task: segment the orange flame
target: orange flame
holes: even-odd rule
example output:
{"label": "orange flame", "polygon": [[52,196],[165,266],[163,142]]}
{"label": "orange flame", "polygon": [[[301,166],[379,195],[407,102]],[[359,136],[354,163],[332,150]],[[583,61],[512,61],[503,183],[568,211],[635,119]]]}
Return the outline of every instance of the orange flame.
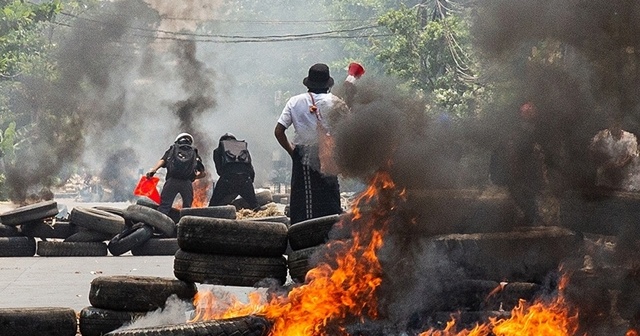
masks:
{"label": "orange flame", "polygon": [[525,300],[520,300],[519,304],[511,312],[511,317],[507,319],[502,319],[490,318],[489,322],[485,324],[476,326],[471,330],[464,330],[459,332],[451,331],[456,321],[450,321],[444,331],[435,331],[431,330],[421,333],[420,336],[487,336],[491,335],[500,336],[570,336],[575,334],[578,329],[578,313],[568,305],[564,298],[562,291],[566,286],[568,282],[568,277],[564,276],[558,286],[559,290],[558,296],[549,302],[538,300],[529,306]]}
{"label": "orange flame", "polygon": [[[210,319],[220,319],[250,315],[261,315],[274,322],[269,336],[348,335],[342,323],[351,319],[376,318],[378,313],[375,293],[381,282],[381,266],[375,253],[383,246],[383,237],[389,225],[390,211],[396,208],[396,200],[404,198],[404,191],[398,191],[387,172],[378,172],[369,186],[354,203],[348,221],[344,215],[337,225],[344,226],[348,224],[353,226],[351,240],[331,241],[323,251],[326,261],[307,272],[305,283],[292,289],[286,296],[275,295],[268,299],[256,292],[249,294],[249,303],[243,303],[233,297],[220,297],[210,292],[198,292],[194,301],[196,315],[191,322]],[[509,319],[491,319],[486,323],[477,325],[469,330],[456,331],[456,321],[451,319],[444,330],[427,330],[419,336],[571,336],[578,331],[578,313],[566,303],[562,292],[569,280],[565,275],[558,287],[559,295],[551,301],[536,300],[532,305],[522,300],[513,310]],[[638,336],[628,332],[627,336]],[[362,211],[365,205],[368,211]],[[495,292],[502,289],[502,284]]]}
{"label": "orange flame", "polygon": [[[261,301],[259,294],[253,293],[249,296],[249,302],[245,304],[238,301],[224,302],[217,302],[212,294],[198,293],[195,300],[196,315],[192,321],[237,317],[251,314],[262,315],[274,322],[269,335],[295,335],[299,336],[324,334],[324,330],[330,322],[352,318],[377,317],[376,290],[381,283],[381,268],[375,252],[384,244],[382,238],[387,226],[386,211],[394,208],[395,186],[387,172],[379,172],[373,179],[369,187],[354,203],[354,207],[351,213],[351,226],[364,225],[369,229],[353,228],[351,240],[330,242],[325,252],[328,262],[321,263],[307,273],[305,284],[295,287],[285,296],[274,296],[266,303]],[[359,208],[364,202],[380,202],[377,215],[368,220],[361,220],[363,215]],[[341,327],[333,333],[347,333]],[[342,219],[337,225],[345,225],[345,215]]]}
{"label": "orange flame", "polygon": [[626,332],[625,336],[639,336],[638,331],[634,330],[635,329],[631,329]]}
{"label": "orange flame", "polygon": [[[192,207],[197,208],[203,207],[207,207],[209,203],[208,192],[212,184],[213,183],[206,178],[196,179],[193,183],[193,196]],[[182,201],[180,198],[176,198],[175,202],[172,205],[173,208],[178,209],[183,209]]]}
{"label": "orange flame", "polygon": [[208,206],[209,202],[208,195],[208,191],[211,184],[206,177],[202,179],[198,179],[193,182],[194,200],[193,198],[192,207],[204,207]]}

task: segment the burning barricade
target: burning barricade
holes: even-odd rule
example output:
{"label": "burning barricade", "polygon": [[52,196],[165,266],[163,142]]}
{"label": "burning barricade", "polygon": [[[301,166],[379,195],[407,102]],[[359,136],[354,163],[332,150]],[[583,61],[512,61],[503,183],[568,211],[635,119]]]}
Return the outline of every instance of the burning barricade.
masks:
{"label": "burning barricade", "polygon": [[[254,328],[246,334],[257,335],[443,335],[579,335],[595,330],[591,335],[598,335],[597,329],[581,329],[579,307],[567,298],[576,298],[575,292],[566,294],[573,272],[558,268],[564,263],[581,256],[582,237],[569,230],[553,227],[528,228],[505,232],[416,236],[416,231],[398,232],[399,224],[418,220],[401,207],[411,193],[396,188],[388,175],[383,172],[378,174],[348,214],[333,219],[329,236],[308,255],[309,268],[305,275],[298,274],[298,283],[276,290],[250,294],[247,302],[205,291],[196,293],[194,304],[196,311],[191,321],[177,326],[157,327],[152,330],[206,330],[206,322]],[[176,257],[176,276],[199,274],[200,278],[191,277],[190,281],[231,283],[236,279],[252,280],[241,274],[232,277],[204,274],[213,269],[202,260],[191,258],[189,264]],[[235,229],[232,223],[219,220],[215,223],[202,223],[200,231],[208,227]],[[409,265],[413,253],[425,251],[433,256],[424,256],[422,265]],[[192,249],[196,246],[225,246],[222,242],[194,242],[190,243]],[[140,330],[112,335],[142,335],[146,331]],[[249,271],[255,268],[236,265],[235,272]],[[261,274],[257,277],[283,279],[278,276]],[[183,236],[208,236],[195,232]],[[231,262],[215,266],[232,268]],[[431,249],[415,245],[416,242],[429,245]],[[236,284],[252,286],[249,281]],[[624,325],[615,330],[626,332]],[[272,252],[282,253],[282,248]]]}

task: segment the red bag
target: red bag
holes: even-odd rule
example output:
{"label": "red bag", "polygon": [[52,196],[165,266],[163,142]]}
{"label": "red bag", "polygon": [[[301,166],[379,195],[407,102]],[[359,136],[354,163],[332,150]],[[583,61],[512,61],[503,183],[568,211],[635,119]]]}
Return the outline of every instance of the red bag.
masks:
{"label": "red bag", "polygon": [[144,174],[140,179],[137,185],[134,190],[134,195],[139,196],[145,196],[149,198],[159,204],[160,202],[160,195],[157,189],[157,185],[159,181],[159,178],[154,176],[148,179]]}

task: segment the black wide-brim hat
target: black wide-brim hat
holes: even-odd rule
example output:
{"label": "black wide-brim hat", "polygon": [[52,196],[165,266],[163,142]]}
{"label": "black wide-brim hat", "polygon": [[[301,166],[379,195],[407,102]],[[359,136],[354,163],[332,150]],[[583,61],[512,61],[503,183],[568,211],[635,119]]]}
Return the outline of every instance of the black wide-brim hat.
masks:
{"label": "black wide-brim hat", "polygon": [[330,72],[329,68],[326,64],[318,63],[310,67],[308,73],[308,77],[303,78],[303,83],[307,88],[314,89],[331,88],[334,84],[334,79],[330,76]]}

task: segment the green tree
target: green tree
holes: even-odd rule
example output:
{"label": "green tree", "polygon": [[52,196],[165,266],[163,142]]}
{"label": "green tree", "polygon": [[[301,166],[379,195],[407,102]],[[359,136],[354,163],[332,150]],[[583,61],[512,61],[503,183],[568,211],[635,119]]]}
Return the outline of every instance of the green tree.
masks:
{"label": "green tree", "polygon": [[439,113],[443,111],[458,117],[474,115],[478,109],[478,101],[486,89],[476,81],[476,69],[469,30],[469,8],[462,3],[449,0],[426,0],[416,1],[374,0],[364,1],[340,0],[331,2],[336,14],[344,18],[374,19],[378,27],[376,32],[369,35],[366,41],[360,40],[347,41],[345,47],[351,54],[350,58],[363,60],[368,66],[367,71],[389,74],[406,82],[406,87],[417,91],[431,98],[430,110]]}
{"label": "green tree", "polygon": [[21,74],[44,70],[51,70],[45,59],[47,51],[52,46],[46,42],[43,30],[46,26],[42,24],[50,21],[61,8],[60,2],[56,0],[39,4],[30,3],[23,0],[0,1],[1,10],[0,23],[0,75],[2,80],[11,79]]}
{"label": "green tree", "polygon": [[[47,23],[53,20],[55,16],[61,9],[61,3],[57,0],[37,4],[21,0],[0,0],[0,151],[5,164],[12,165],[15,160],[21,144],[28,140],[32,121],[12,109],[12,97],[18,96],[24,93],[23,79],[33,76],[40,76],[46,78],[52,78],[55,73],[55,66],[49,55],[54,45],[47,38]],[[5,172],[0,175],[0,198],[7,199]]]}

